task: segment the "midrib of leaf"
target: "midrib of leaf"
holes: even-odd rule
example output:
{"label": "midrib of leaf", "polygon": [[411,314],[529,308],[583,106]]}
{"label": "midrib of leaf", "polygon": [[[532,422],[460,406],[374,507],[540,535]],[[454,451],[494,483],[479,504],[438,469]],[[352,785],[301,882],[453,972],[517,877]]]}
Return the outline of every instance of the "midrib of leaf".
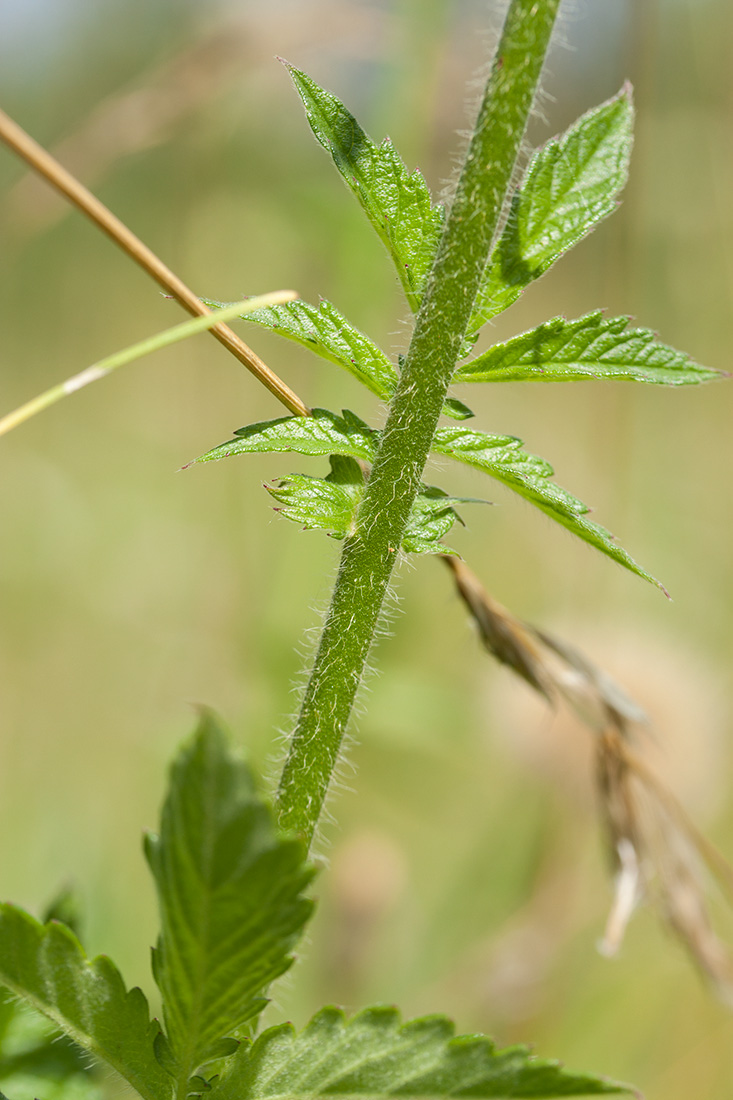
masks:
{"label": "midrib of leaf", "polygon": [[[181,1064],[181,1072],[176,1083],[176,1100],[186,1100],[190,1078],[198,1067],[196,1056],[199,1048],[204,1016],[203,1007],[208,963],[211,922],[212,890],[204,889],[204,897],[203,920],[205,928],[205,936],[206,950],[198,952],[198,957],[195,969],[197,979],[190,1018],[193,1025],[188,1028],[187,1041]],[[211,867],[213,849],[215,842],[215,799],[212,797],[215,785],[213,773],[209,771],[206,776],[205,788],[208,794],[203,819],[206,825],[204,836],[206,863],[207,868]],[[186,920],[190,933],[191,942],[196,943],[198,938],[192,925]]]}

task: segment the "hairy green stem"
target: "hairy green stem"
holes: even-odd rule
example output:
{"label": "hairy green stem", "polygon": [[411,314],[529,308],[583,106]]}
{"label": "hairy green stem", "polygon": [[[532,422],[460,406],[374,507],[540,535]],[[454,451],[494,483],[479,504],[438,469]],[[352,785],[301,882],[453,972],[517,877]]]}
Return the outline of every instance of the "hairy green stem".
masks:
{"label": "hairy green stem", "polygon": [[498,226],[545,57],[560,0],[511,0],[500,40],[452,206],[416,322],[414,333],[391,406],[380,446],[357,516],[355,533],[346,540],[332,600],[278,789],[278,809],[281,826],[312,840],[338,756],[412,504],[413,505],[489,251]]}

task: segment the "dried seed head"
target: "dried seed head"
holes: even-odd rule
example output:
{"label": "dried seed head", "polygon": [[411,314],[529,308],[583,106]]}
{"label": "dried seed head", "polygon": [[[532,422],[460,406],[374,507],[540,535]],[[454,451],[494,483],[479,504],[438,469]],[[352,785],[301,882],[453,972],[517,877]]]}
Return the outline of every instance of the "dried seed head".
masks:
{"label": "dried seed head", "polygon": [[659,781],[633,748],[634,725],[646,720],[643,710],[607,675],[573,647],[521,621],[492,599],[466,564],[455,558],[445,558],[459,593],[474,620],[485,648],[554,705],[565,700],[595,736],[598,784],[615,874],[615,897],[599,949],[608,956],[617,953],[630,918],[641,900],[648,900],[679,937],[702,972],[708,977],[721,997],[733,1006],[733,960],[713,930],[705,898],[710,871],[733,897],[733,870],[698,831],[669,790]]}

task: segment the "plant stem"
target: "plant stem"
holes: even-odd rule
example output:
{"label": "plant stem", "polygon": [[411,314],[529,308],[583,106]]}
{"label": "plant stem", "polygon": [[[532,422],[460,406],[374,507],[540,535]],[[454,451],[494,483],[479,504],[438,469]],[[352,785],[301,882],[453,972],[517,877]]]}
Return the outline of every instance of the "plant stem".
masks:
{"label": "plant stem", "polygon": [[[40,175],[100,228],[193,316],[208,316],[211,312],[187,286],[119,219],[53,157],[4,112],[0,109],[0,139]],[[219,323],[210,327],[211,333],[295,415],[310,416],[310,410],[304,403],[228,326]]]}
{"label": "plant stem", "polygon": [[339,755],[340,749],[407,521],[420,482],[479,284],[499,222],[542,68],[560,0],[511,0],[452,207],[416,321],[415,329],[356,521],[356,531],[345,543],[333,597],[280,782],[277,801],[281,825],[302,835],[310,845]]}

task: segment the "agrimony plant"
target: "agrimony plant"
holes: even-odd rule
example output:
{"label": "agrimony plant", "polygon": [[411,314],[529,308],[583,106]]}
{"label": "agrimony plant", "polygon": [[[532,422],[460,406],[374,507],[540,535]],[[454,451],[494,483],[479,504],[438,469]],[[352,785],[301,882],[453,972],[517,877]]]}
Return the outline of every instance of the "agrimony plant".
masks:
{"label": "agrimony plant", "polygon": [[[209,1094],[213,1100],[277,1097],[371,1096],[557,1097],[624,1092],[621,1084],[566,1071],[517,1047],[499,1052],[485,1036],[454,1036],[451,1023],[438,1016],[402,1023],[395,1008],[371,1007],[347,1020],[338,1008],[325,1007],[299,1035],[288,1024],[257,1032],[269,985],[293,963],[292,951],[313,909],[307,893],[314,871],[308,855],[394,565],[403,553],[451,555],[443,540],[467,502],[422,481],[430,450],[484,471],[632,572],[653,580],[602,528],[588,519],[586,506],[552,481],[552,467],[513,438],[460,425],[438,427],[441,413],[461,423],[473,414],[448,390],[452,383],[618,378],[672,385],[708,381],[716,375],[622,318],[556,319],[470,359],[476,333],[614,209],[626,177],[632,136],[632,101],[628,86],[537,152],[515,188],[511,182],[560,0],[512,0],[451,209],[433,203],[421,173],[408,171],[390,141],[375,145],[340,101],[296,68],[288,67],[313,131],[387,247],[415,319],[414,335],[404,361],[396,363],[328,303],[250,304],[247,319],[289,338],[349,372],[390,408],[383,428],[372,427],[350,411],[312,410],[291,395],[285,403],[300,414],[246,426],[196,461],[209,462],[244,453],[288,451],[329,460],[329,472],[318,476],[293,473],[268,489],[285,517],[343,540],[344,548],[332,602],[272,809],[248,767],[231,754],[217,718],[207,712],[174,764],[158,835],[147,839],[146,852],[158,893],[161,929],[152,964],[162,1003],[162,1023],[152,1021],[141,990],[128,990],[110,959],[87,959],[73,929],[57,918],[42,924],[10,904],[0,908],[0,982],[14,995],[0,1006],[0,1084],[9,1094],[93,1097],[99,1083],[76,1053],[79,1047],[119,1073],[146,1100]],[[40,1030],[20,1002],[48,1017],[52,1031]],[[56,1048],[51,1038],[60,1030],[72,1043]],[[16,1050],[24,1035],[24,1061],[20,1067]]]}

